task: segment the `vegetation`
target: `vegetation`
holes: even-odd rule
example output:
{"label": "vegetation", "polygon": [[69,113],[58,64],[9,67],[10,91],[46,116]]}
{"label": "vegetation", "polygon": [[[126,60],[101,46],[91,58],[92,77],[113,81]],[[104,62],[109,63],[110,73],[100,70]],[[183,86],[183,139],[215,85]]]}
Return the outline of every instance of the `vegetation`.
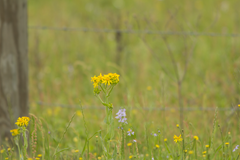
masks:
{"label": "vegetation", "polygon": [[[240,103],[240,77],[239,70],[240,66],[239,47],[239,36],[228,36],[233,33],[238,34],[239,23],[238,16],[240,12],[238,8],[240,2],[236,0],[228,1],[194,1],[190,0],[174,1],[134,1],[109,0],[92,2],[87,0],[75,1],[52,0],[28,1],[29,13],[29,75],[30,107],[31,111],[29,125],[29,153],[24,155],[30,158],[49,159],[161,159],[238,159],[239,131],[240,121],[238,104]],[[94,97],[97,93],[91,83],[91,76],[100,74],[116,73],[120,75],[118,83],[107,99],[105,94],[101,91],[102,101]],[[18,159],[18,148],[7,140],[1,147],[0,158]],[[31,26],[67,27],[88,28],[92,30],[85,32],[77,30],[37,29]],[[125,115],[128,124],[121,124],[115,117],[121,115]],[[113,105],[110,112],[104,110],[110,107],[109,102]],[[20,141],[20,148],[24,149],[25,143]],[[104,29],[112,29],[117,31],[102,32]],[[146,31],[154,31],[155,34],[146,34]],[[157,30],[166,34],[156,34]],[[103,121],[108,114],[110,119]],[[212,35],[202,33],[218,33]],[[201,34],[193,34],[189,32],[196,32]],[[202,110],[194,110],[198,107]],[[118,32],[120,30],[128,33]],[[175,34],[181,32],[186,34]]]}

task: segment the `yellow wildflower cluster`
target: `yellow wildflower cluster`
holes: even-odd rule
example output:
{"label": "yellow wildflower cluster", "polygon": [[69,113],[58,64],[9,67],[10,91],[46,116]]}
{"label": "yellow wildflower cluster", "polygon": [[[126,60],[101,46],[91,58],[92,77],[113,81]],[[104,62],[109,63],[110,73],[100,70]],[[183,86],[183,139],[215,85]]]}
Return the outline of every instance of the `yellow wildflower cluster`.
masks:
{"label": "yellow wildflower cluster", "polygon": [[19,134],[19,130],[18,129],[14,129],[9,131],[12,133],[12,136],[15,136]]}
{"label": "yellow wildflower cluster", "polygon": [[174,137],[174,140],[176,143],[182,141],[183,139],[181,137],[181,133],[179,137],[175,135],[174,135],[173,139]]}
{"label": "yellow wildflower cluster", "polygon": [[94,88],[98,87],[101,83],[106,85],[117,84],[119,81],[119,76],[121,76],[115,73],[110,73],[106,75],[102,75],[100,72],[100,75],[96,77],[97,76],[91,77],[91,80],[93,83]]}
{"label": "yellow wildflower cluster", "polygon": [[19,127],[24,126],[28,126],[28,121],[29,123],[30,119],[29,117],[19,117],[16,123],[14,124],[17,124]]}

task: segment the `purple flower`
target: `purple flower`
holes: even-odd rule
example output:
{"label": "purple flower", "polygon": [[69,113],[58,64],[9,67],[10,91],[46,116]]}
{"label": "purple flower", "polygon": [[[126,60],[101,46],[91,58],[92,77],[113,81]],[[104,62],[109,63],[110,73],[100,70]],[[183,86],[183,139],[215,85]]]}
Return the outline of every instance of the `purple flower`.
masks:
{"label": "purple flower", "polygon": [[155,133],[152,135],[156,137],[158,135]]}
{"label": "purple flower", "polygon": [[115,114],[118,115],[114,118],[118,119],[118,122],[127,124],[126,111],[126,109],[121,109]]}
{"label": "purple flower", "polygon": [[233,153],[234,152],[238,149],[239,145],[238,145],[233,149]]}
{"label": "purple flower", "polygon": [[136,143],[138,141],[135,139],[132,141]]}
{"label": "purple flower", "polygon": [[130,128],[127,132],[128,136],[134,135],[134,133]]}

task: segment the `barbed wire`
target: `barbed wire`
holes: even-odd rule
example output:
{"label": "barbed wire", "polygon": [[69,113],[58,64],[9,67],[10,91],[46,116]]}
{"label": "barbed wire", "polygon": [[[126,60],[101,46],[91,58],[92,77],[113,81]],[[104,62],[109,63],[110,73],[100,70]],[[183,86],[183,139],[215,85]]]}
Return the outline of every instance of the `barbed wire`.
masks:
{"label": "barbed wire", "polygon": [[[160,107],[126,107],[136,110],[147,110],[152,111],[150,110],[161,111],[178,111],[181,109],[178,107],[164,107],[158,106]],[[40,102],[36,102],[37,105],[44,106],[53,107],[70,108],[79,108],[80,110],[81,106],[79,105],[70,105],[66,104],[50,103]],[[185,107],[181,110],[186,111],[215,111],[216,107]],[[238,109],[238,107],[225,107],[221,108],[218,108],[219,111],[234,111]],[[83,109],[96,109],[105,110],[105,107],[101,106],[84,106]],[[115,109],[119,109],[123,107],[117,106],[113,108]]]}
{"label": "barbed wire", "polygon": [[66,27],[58,27],[40,26],[31,26],[27,27],[30,29],[41,30],[45,30],[64,31],[71,31],[86,32],[105,33],[117,33],[136,34],[149,34],[168,35],[175,35],[179,36],[183,35],[192,36],[202,36],[219,37],[240,37],[240,34],[234,33],[221,33],[203,32],[184,31],[168,31],[150,30],[141,30],[123,29],[117,29],[99,28],[84,28]]}

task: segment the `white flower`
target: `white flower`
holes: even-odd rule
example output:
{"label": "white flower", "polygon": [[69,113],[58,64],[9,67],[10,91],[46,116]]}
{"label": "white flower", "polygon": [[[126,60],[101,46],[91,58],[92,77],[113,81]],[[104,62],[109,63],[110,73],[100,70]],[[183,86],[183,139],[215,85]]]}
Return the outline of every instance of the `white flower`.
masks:
{"label": "white flower", "polygon": [[119,119],[118,122],[127,124],[126,111],[126,109],[121,109],[118,111],[119,112],[115,114],[118,115],[114,118]]}

